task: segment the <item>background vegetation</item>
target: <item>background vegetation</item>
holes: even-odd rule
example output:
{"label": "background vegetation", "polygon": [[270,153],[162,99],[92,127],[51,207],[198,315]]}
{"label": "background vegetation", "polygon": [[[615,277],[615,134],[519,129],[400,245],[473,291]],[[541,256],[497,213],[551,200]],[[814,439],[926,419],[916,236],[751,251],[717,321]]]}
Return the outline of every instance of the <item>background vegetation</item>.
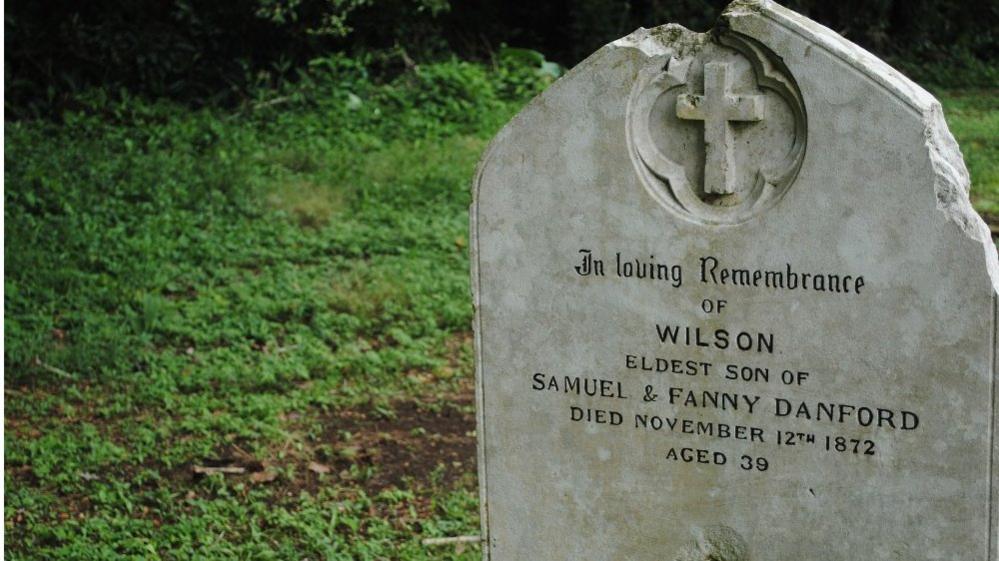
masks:
{"label": "background vegetation", "polygon": [[[5,11],[7,115],[36,115],[76,107],[75,93],[97,86],[116,95],[122,87],[135,94],[169,98],[197,106],[240,103],[256,88],[296,79],[311,60],[336,52],[363,57],[376,80],[390,80],[418,62],[441,61],[455,55],[464,60],[489,61],[503,44],[532,49],[565,66],[571,66],[603,44],[642,26],[650,27],[673,21],[697,30],[708,30],[727,0],[558,0],[546,2],[495,0],[223,0],[193,3],[187,0],[94,0],[86,2],[58,0],[46,2],[14,2]],[[920,83],[934,80],[956,87],[993,87],[999,80],[996,63],[999,58],[999,2],[948,0],[787,0],[783,3],[825,24],[909,71]]]}
{"label": "background vegetation", "polygon": [[[462,6],[426,0],[405,3],[341,0],[318,3],[261,0],[257,4],[168,2],[28,4],[9,7],[5,155],[5,554],[12,559],[478,559],[477,547],[426,548],[420,538],[477,533],[467,237],[468,184],[478,155],[500,126],[562,70],[535,50],[499,47],[503,43],[536,47],[567,63],[638,24],[676,20],[707,28],[716,4],[688,1],[664,3],[583,2],[527,7],[486,2]],[[972,171],[976,205],[999,215],[999,96],[992,66],[995,7],[985,3],[955,15],[949,2],[857,2],[854,11],[815,4],[811,9],[871,45],[884,33],[878,48],[932,79]],[[922,27],[926,14],[938,14],[936,28]]]}

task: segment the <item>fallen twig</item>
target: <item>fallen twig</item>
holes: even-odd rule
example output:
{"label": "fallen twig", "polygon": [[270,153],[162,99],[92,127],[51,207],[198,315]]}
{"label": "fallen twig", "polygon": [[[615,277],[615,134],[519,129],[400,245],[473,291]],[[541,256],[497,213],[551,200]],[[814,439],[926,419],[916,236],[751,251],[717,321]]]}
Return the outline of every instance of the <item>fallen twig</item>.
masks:
{"label": "fallen twig", "polygon": [[266,107],[287,103],[293,99],[289,96],[283,96],[281,97],[273,98],[265,101],[254,103],[252,107],[255,111]]}
{"label": "fallen twig", "polygon": [[422,545],[427,546],[472,543],[477,543],[481,541],[481,537],[477,535],[469,535],[465,536],[446,537],[434,538],[426,538],[421,541]]}
{"label": "fallen twig", "polygon": [[206,475],[219,473],[226,474],[242,474],[246,473],[246,468],[239,466],[220,466],[216,467],[206,466],[193,466],[192,469],[195,474]]}
{"label": "fallen twig", "polygon": [[36,366],[38,366],[51,373],[53,373],[65,378],[73,378],[72,374],[66,371],[56,367],[48,364],[42,361],[39,357],[35,357],[34,362]]}

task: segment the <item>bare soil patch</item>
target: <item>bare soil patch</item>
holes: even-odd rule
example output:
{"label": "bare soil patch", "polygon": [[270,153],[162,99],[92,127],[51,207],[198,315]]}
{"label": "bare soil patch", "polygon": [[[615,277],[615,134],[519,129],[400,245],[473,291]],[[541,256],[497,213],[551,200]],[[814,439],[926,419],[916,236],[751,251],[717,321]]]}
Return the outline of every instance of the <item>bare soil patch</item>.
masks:
{"label": "bare soil patch", "polygon": [[394,415],[387,415],[375,410],[344,410],[324,420],[326,428],[322,440],[332,445],[336,453],[331,462],[335,472],[342,476],[347,472],[373,468],[363,481],[364,488],[369,492],[377,492],[390,488],[411,488],[450,487],[460,483],[465,476],[476,472],[475,420],[470,395],[464,395],[442,407],[433,406],[420,402],[401,402],[393,405]]}
{"label": "bare soil patch", "polygon": [[369,406],[338,410],[319,416],[322,433],[303,453],[272,462],[255,458],[236,446],[227,446],[212,458],[173,470],[170,478],[182,486],[214,472],[223,473],[227,479],[245,481],[250,484],[273,486],[275,500],[298,496],[302,491],[315,495],[321,488],[335,486],[344,490],[357,489],[373,496],[390,489],[404,489],[422,495],[435,490],[461,488],[475,489],[476,443],[473,389],[469,383],[443,401],[402,400],[392,403],[390,407]]}

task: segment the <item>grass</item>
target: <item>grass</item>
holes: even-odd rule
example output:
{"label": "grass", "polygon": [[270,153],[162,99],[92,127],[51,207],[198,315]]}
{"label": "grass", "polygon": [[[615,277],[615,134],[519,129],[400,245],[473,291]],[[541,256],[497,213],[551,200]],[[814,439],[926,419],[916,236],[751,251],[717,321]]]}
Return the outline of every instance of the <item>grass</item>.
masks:
{"label": "grass", "polygon": [[[63,123],[8,123],[6,136],[5,509],[6,556],[11,559],[479,559],[477,548],[423,548],[420,538],[478,533],[470,391],[472,375],[467,247],[468,185],[476,160],[491,135],[540,87],[529,72],[445,62],[391,84],[372,86],[349,62],[339,61],[336,75],[270,99],[292,98],[291,105],[259,103],[237,112],[197,111],[133,100],[112,102],[95,93],[89,110],[67,115]],[[975,202],[984,212],[999,212],[999,110],[996,91],[944,93],[946,112],[972,170]],[[194,468],[229,467],[242,473],[198,475]]]}
{"label": "grass", "polygon": [[[6,235],[5,552],[10,559],[474,559],[476,548],[425,549],[420,538],[478,533],[474,470],[467,234],[468,181],[478,157],[492,133],[518,109],[532,89],[533,69],[491,69],[459,62],[438,64],[390,85],[371,85],[347,61],[331,76],[309,77],[290,105],[258,103],[238,112],[192,111],[164,104],[97,99],[89,110],[67,115],[64,123],[8,123],[6,143]],[[206,467],[228,467],[243,473],[198,475]]]}

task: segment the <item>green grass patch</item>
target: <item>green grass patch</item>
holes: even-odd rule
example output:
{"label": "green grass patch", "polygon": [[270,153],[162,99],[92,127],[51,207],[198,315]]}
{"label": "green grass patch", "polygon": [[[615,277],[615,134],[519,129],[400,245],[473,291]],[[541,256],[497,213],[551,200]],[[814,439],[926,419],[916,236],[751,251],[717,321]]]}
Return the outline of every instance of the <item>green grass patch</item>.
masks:
{"label": "green grass patch", "polygon": [[[240,111],[191,110],[137,100],[113,101],[98,91],[80,100],[89,109],[65,115],[63,123],[19,122],[6,126],[6,267],[6,553],[10,559],[301,559],[473,559],[477,548],[432,550],[419,545],[422,537],[478,533],[473,461],[467,459],[475,421],[447,428],[464,440],[461,461],[425,459],[401,480],[377,454],[411,455],[439,439],[432,412],[455,402],[468,404],[472,376],[467,244],[469,181],[479,155],[492,133],[550,80],[550,69],[503,64],[491,68],[455,61],[422,67],[390,84],[374,85],[348,59],[330,59],[288,91],[264,92]],[[400,401],[419,401],[428,412],[426,426],[413,424],[396,439],[338,429],[357,411],[393,420]],[[193,468],[234,463],[247,473],[196,477]]]}

